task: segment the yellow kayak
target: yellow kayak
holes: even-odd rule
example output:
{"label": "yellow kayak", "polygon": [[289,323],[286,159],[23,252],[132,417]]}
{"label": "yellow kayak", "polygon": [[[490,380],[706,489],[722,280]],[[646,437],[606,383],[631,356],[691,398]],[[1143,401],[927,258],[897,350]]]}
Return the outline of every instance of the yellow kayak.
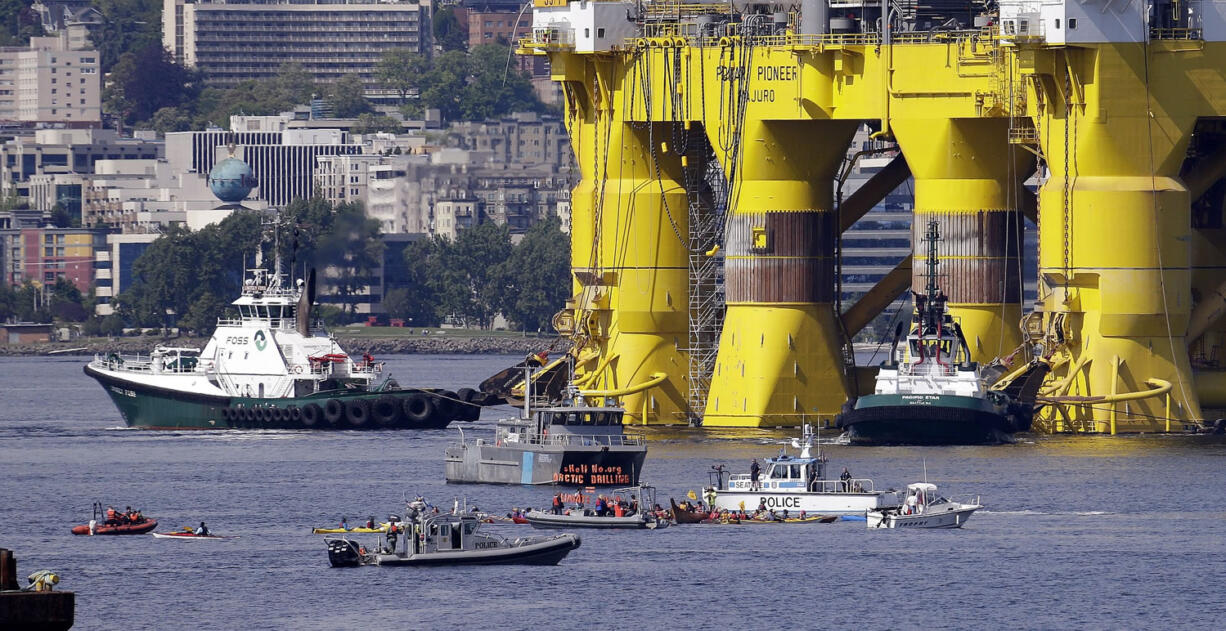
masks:
{"label": "yellow kayak", "polygon": [[356,533],[360,534],[373,533],[383,533],[387,531],[389,524],[385,522],[380,524],[377,528],[357,527],[352,527],[347,530],[340,528],[312,528],[312,534],[333,534]]}

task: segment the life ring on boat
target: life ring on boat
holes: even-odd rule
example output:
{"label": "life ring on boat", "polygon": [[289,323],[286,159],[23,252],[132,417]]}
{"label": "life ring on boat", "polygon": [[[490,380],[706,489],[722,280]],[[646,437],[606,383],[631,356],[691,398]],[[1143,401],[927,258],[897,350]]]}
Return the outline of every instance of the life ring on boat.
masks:
{"label": "life ring on boat", "polygon": [[345,417],[349,424],[355,428],[360,429],[365,428],[368,424],[371,414],[370,402],[365,399],[351,399],[345,402]]}
{"label": "life ring on boat", "polygon": [[323,405],[323,418],[330,426],[337,427],[344,417],[344,406],[338,399],[330,399]]}
{"label": "life ring on boat", "polygon": [[303,370],[302,366],[298,365],[292,367],[292,370],[294,374],[302,374]]}
{"label": "life ring on boat", "polygon": [[414,425],[420,425],[426,422],[434,413],[434,406],[431,400],[424,393],[413,393],[404,399],[402,406],[406,418]]}

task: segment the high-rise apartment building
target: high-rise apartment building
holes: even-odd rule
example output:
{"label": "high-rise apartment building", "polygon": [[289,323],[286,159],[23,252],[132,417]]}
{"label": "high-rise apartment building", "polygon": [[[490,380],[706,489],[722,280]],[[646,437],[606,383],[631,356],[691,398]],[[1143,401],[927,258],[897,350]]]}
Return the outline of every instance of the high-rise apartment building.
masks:
{"label": "high-rise apartment building", "polygon": [[284,63],[299,63],[319,81],[330,82],[351,74],[359,75],[368,87],[375,87],[375,69],[383,54],[392,49],[405,48],[420,51],[429,43],[430,0],[250,0],[237,2],[222,0],[163,0],[163,44],[180,64],[203,71],[207,82],[216,85],[231,86],[243,81],[273,77]]}
{"label": "high-rise apartment building", "polygon": [[28,47],[0,47],[0,121],[15,121],[25,123],[59,123],[79,127],[99,126],[101,121],[101,83],[97,52],[91,49],[77,49],[72,47],[67,33],[63,33],[58,37],[32,37]]}

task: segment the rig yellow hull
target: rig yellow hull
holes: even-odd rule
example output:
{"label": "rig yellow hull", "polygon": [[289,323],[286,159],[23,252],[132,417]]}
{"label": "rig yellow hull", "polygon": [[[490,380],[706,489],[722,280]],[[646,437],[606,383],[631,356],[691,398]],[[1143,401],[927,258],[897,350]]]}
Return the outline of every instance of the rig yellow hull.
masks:
{"label": "rig yellow hull", "polygon": [[[915,178],[915,226],[936,219],[951,246],[940,253],[951,303],[977,361],[1032,356],[1051,365],[1040,395],[1039,431],[1099,433],[1185,431],[1204,418],[1201,401],[1226,404],[1226,373],[1197,374],[1186,336],[1195,306],[1226,281],[1226,252],[1191,221],[1191,208],[1205,192],[1186,188],[1189,141],[1200,120],[1226,115],[1226,43],[1191,41],[1060,45],[1004,41],[983,31],[901,39],[888,46],[868,35],[849,36],[699,39],[678,35],[631,38],[623,48],[592,53],[537,43],[565,88],[567,118],[584,179],[573,195],[576,295],[570,307],[582,346],[580,370],[596,388],[626,388],[665,372],[664,385],[623,399],[635,423],[679,423],[698,416],[711,427],[756,427],[830,421],[856,389],[844,357],[847,342],[835,305],[837,214],[830,189],[855,127],[871,121],[880,137],[895,139]],[[727,310],[704,411],[687,409],[687,259],[687,204],[681,131],[701,128],[729,180],[725,257]],[[1020,273],[1022,215],[1038,220],[1040,300],[1031,314],[1023,316]],[[1194,357],[1214,356],[1226,330],[1217,314],[1197,314],[1208,321]],[[1037,203],[1020,183],[1033,172],[1037,154],[1045,166]]]}

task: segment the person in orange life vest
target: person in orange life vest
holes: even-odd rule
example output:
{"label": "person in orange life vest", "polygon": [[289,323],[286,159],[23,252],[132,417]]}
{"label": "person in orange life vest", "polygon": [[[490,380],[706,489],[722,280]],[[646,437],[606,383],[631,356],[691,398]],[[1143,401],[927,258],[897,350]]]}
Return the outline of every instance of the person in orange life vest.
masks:
{"label": "person in orange life vest", "polygon": [[560,492],[554,496],[552,503],[552,513],[556,515],[562,514],[563,503]]}

